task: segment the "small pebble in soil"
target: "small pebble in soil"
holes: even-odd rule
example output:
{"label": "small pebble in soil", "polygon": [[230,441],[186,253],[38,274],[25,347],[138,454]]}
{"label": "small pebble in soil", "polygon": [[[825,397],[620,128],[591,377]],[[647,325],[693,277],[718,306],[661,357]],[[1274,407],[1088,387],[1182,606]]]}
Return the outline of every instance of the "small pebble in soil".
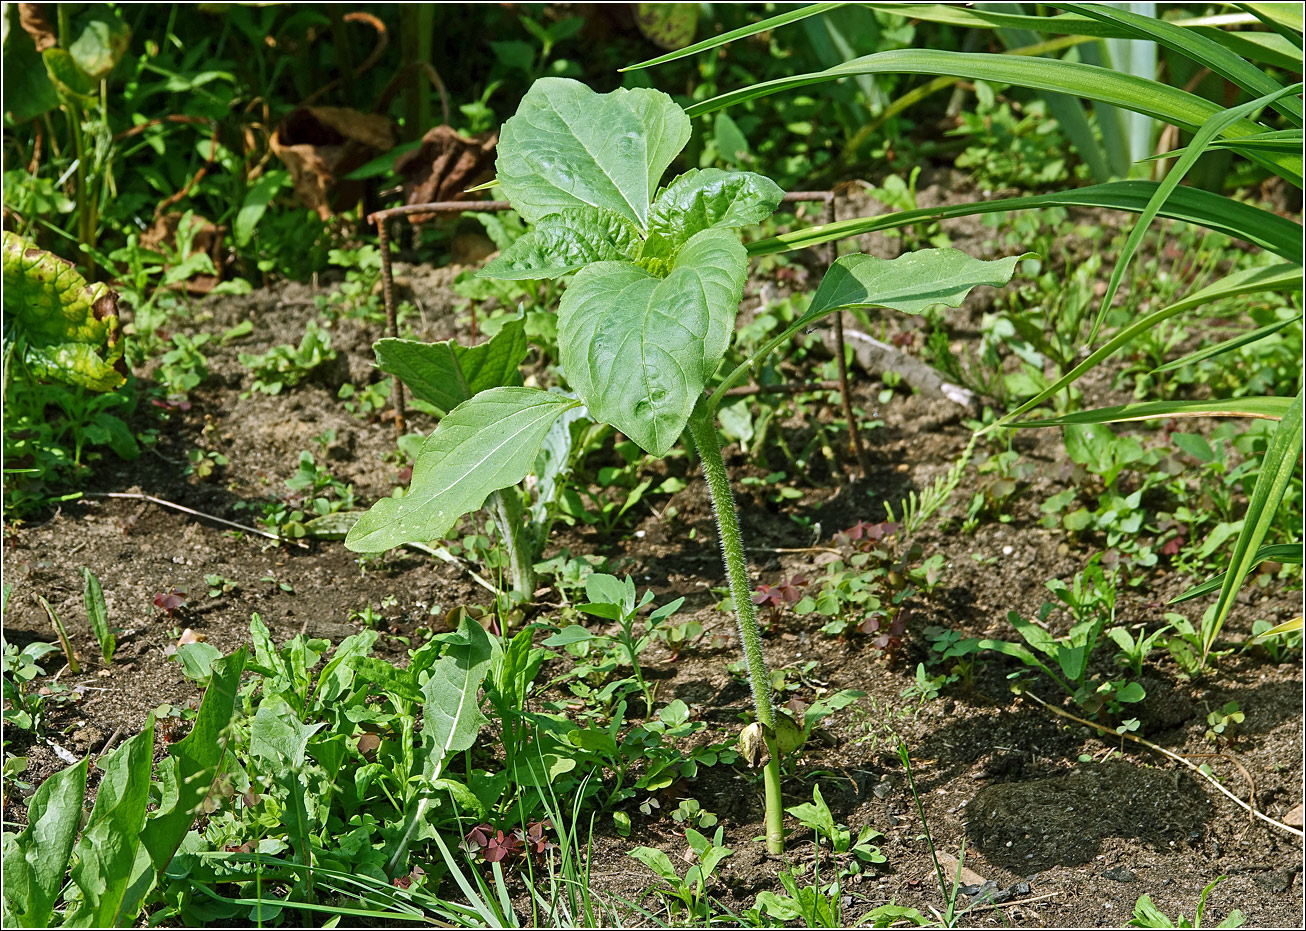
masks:
{"label": "small pebble in soil", "polygon": [[1137,881],[1138,877],[1134,872],[1123,866],[1118,866],[1107,870],[1102,874],[1104,877],[1121,883],[1132,883]]}

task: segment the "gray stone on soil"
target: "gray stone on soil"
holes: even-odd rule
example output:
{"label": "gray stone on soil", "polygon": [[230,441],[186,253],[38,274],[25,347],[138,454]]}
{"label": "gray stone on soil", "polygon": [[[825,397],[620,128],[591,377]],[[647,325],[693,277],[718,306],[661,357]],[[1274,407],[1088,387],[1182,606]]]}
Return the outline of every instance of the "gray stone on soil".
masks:
{"label": "gray stone on soil", "polygon": [[1123,866],[1118,866],[1107,870],[1102,874],[1104,877],[1122,883],[1132,883],[1137,881],[1138,877],[1134,872]]}

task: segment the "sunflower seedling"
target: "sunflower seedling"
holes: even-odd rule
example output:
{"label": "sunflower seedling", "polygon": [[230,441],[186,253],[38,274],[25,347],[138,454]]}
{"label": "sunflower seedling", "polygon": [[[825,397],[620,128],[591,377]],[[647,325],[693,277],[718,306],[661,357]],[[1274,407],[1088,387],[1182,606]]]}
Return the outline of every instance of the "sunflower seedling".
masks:
{"label": "sunflower seedling", "polygon": [[[770,217],[784,194],[774,182],[755,173],[692,169],[659,188],[661,177],[691,137],[691,121],[665,93],[639,88],[597,94],[572,79],[544,78],[535,83],[501,133],[496,164],[498,184],[519,215],[534,226],[480,272],[483,277],[518,280],[554,279],[573,274],[557,314],[561,369],[575,396],[515,385],[488,387],[453,407],[421,448],[407,495],[379,501],[351,530],[345,543],[355,551],[372,552],[443,537],[460,517],[527,477],[555,423],[583,406],[594,421],[611,425],[653,457],[664,457],[688,432],[700,458],[713,505],[757,717],[741,737],[746,756],[764,771],[766,843],[771,853],[783,852],[784,836],[777,734],[780,717],[774,705],[742,539],[714,416],[726,390],[757,369],[764,357],[827,315],[848,308],[886,307],[916,314],[937,303],[958,306],[974,286],[1007,284],[1021,256],[983,262],[951,249],[924,250],[889,261],[855,254],[837,260],[814,295],[808,311],[718,381],[717,372],[731,340],[748,269],[748,254],[735,231]],[[789,731],[802,728],[786,716]]]}

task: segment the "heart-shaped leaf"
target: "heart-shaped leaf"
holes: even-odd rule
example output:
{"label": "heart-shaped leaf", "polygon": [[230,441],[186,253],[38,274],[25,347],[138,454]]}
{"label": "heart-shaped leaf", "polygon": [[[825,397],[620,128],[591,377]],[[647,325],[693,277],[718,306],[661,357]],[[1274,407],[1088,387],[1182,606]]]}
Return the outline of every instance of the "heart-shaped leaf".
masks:
{"label": "heart-shaped leaf", "polygon": [[542,441],[555,420],[580,402],[558,394],[525,387],[498,387],[480,393],[449,413],[425,442],[415,462],[410,490],[401,498],[382,498],[357,522],[346,537],[346,546],[358,552],[379,552],[410,542],[426,542],[444,537],[460,517],[481,507],[490,493],[520,482],[533,466]]}
{"label": "heart-shaped leaf", "polygon": [[649,238],[644,250],[645,255],[670,257],[677,247],[702,230],[713,228],[731,229],[760,223],[774,212],[784,195],[783,190],[770,179],[752,172],[729,172],[718,169],[689,170],[679,176],[656,198],[650,210],[648,224]]}
{"label": "heart-shaped leaf", "polygon": [[536,81],[523,99],[517,113],[503,125],[496,163],[497,180],[516,211],[532,223],[567,209],[587,206],[612,211],[646,230],[649,205],[663,173],[688,140],[692,129],[685,112],[663,93],[641,88],[598,94],[576,80],[547,78]]}
{"label": "heart-shaped leaf", "polygon": [[723,230],[700,231],[682,248],[666,278],[661,279],[633,263],[601,262],[581,270],[565,293],[559,310],[559,337],[563,367],[569,382],[596,419],[612,424],[653,455],[662,456],[678,440],[691,413],[727,347],[746,275],[746,252],[734,235]]}
{"label": "heart-shaped leaf", "polygon": [[608,210],[587,207],[568,210],[541,219],[533,229],[520,237],[479,272],[477,277],[508,279],[556,278],[596,262],[633,259],[642,243],[637,229],[625,218]]}

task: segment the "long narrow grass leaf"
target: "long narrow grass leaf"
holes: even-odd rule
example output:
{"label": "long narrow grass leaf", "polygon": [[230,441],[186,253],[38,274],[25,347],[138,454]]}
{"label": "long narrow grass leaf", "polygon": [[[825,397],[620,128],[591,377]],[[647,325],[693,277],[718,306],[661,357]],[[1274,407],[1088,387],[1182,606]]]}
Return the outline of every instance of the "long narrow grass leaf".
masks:
{"label": "long narrow grass leaf", "polygon": [[[871,217],[855,218],[813,227],[754,242],[747,247],[750,257],[792,251],[858,235],[910,225],[926,220],[943,219],[1052,206],[1083,206],[1142,213],[1159,184],[1147,181],[1118,181],[1048,194],[918,209]],[[1303,249],[1303,226],[1261,208],[1196,188],[1182,187],[1174,191],[1159,211],[1161,216],[1199,225],[1267,249],[1284,258],[1300,263]]]}
{"label": "long narrow grass leaf", "polygon": [[1196,133],[1184,154],[1161,182],[1135,224],[1117,258],[1106,290],[1088,338],[1088,344],[1093,343],[1111,307],[1120,285],[1153,220],[1159,213],[1165,201],[1176,189],[1212,141],[1228,128],[1242,121],[1245,117],[1286,94],[1301,92],[1301,83],[1288,88],[1278,88],[1274,92],[1212,116]]}
{"label": "long narrow grass leaf", "polygon": [[645,69],[684,58],[745,38],[842,7],[844,3],[828,2],[812,4],[794,9],[751,25],[742,27],[646,61],[627,66],[618,70],[624,72]]}
{"label": "long narrow grass leaf", "polygon": [[[1140,15],[1127,9],[1113,8],[1094,4],[1062,3],[1065,9],[1104,23],[1111,23],[1123,28],[1128,37],[1153,41],[1190,58],[1254,96],[1272,95],[1284,88],[1277,81],[1228,48],[1203,35],[1156,17]],[[1284,97],[1270,104],[1300,127],[1303,123],[1303,106],[1300,97]]]}
{"label": "long narrow grass leaf", "polygon": [[1197,351],[1153,369],[1153,374],[1170,371],[1205,360],[1259,341],[1288,326],[1303,321],[1302,313],[1296,316],[1275,322],[1247,333]]}
{"label": "long narrow grass leaf", "polygon": [[1285,291],[1302,288],[1303,270],[1300,265],[1283,263],[1272,266],[1241,271],[1220,279],[1174,303],[1128,325],[1051,385],[981,432],[986,432],[1006,425],[1017,417],[1042,404],[1139,336],[1167,319],[1204,305],[1243,294],[1270,291]]}
{"label": "long narrow grass leaf", "polygon": [[[1303,546],[1300,542],[1293,544],[1273,544],[1260,547],[1247,567],[1249,572],[1267,561],[1295,564],[1301,564],[1303,560]],[[1202,597],[1218,590],[1223,586],[1228,571],[1223,571],[1177,596],[1167,604],[1176,604]]]}
{"label": "long narrow grass leaf", "polygon": [[1202,626],[1203,656],[1208,654],[1234,603],[1234,599],[1249,571],[1256,552],[1274,522],[1276,514],[1302,453],[1303,439],[1303,395],[1299,392],[1269,442],[1243,522],[1243,527],[1234,545],[1225,579],[1211,619]]}
{"label": "long narrow grass leaf", "polygon": [[1288,398],[1270,396],[1219,400],[1156,401],[1106,407],[1045,419],[1012,423],[1012,427],[1039,427],[1074,424],[1097,424],[1138,421],[1161,418],[1228,417],[1279,420],[1285,417],[1294,402]]}

